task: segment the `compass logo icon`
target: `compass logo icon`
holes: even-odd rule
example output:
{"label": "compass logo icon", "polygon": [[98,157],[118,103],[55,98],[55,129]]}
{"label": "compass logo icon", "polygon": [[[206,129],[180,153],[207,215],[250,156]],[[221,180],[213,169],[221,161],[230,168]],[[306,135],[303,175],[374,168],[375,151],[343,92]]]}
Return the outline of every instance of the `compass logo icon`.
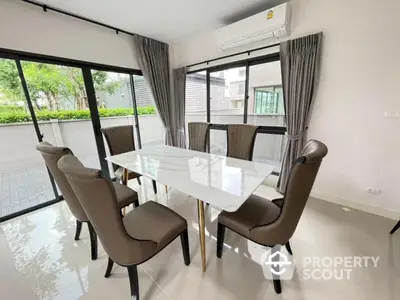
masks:
{"label": "compass logo icon", "polygon": [[270,279],[274,279],[274,277],[279,276],[280,279],[284,280],[288,280],[292,279],[294,272],[295,266],[295,262],[293,256],[288,253],[279,245],[271,248],[261,256],[261,260],[263,271],[265,278]]}

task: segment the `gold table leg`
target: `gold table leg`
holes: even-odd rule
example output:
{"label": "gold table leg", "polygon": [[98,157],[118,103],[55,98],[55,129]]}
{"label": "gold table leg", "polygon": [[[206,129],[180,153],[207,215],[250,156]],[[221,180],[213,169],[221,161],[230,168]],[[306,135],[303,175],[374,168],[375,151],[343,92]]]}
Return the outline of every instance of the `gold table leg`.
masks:
{"label": "gold table leg", "polygon": [[205,236],[205,230],[204,211],[204,202],[198,199],[197,206],[198,204],[198,213],[199,225],[200,243],[202,262],[202,269],[204,273],[206,270],[206,255]]}
{"label": "gold table leg", "polygon": [[[128,169],[124,168],[123,171],[122,181],[123,185],[126,185],[127,187],[128,183]],[[127,214],[126,213],[126,207],[124,207],[123,210],[123,215]]]}
{"label": "gold table leg", "polygon": [[169,186],[165,185],[165,190],[168,195],[168,187]]}

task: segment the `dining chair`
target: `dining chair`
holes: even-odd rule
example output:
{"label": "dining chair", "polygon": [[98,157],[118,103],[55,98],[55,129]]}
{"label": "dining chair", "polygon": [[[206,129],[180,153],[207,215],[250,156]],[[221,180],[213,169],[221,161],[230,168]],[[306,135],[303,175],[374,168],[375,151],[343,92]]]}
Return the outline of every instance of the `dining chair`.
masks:
{"label": "dining chair", "polygon": [[[74,239],[79,240],[82,227],[82,223],[87,223],[88,227],[91,245],[91,256],[92,260],[97,259],[98,252],[97,245],[97,236],[95,231],[76,195],[65,176],[60,170],[57,165],[58,160],[66,155],[73,155],[72,151],[66,147],[60,147],[54,146],[47,142],[41,142],[35,147],[41,154],[56,183],[60,190],[65,201],[76,221],[76,231]],[[139,205],[137,193],[133,190],[116,182],[112,184],[117,193],[118,204],[119,210],[133,203],[135,207]]]}
{"label": "dining chair", "polygon": [[109,277],[114,263],[127,267],[129,277],[131,293],[131,299],[139,300],[139,286],[137,266],[151,258],[180,236],[185,265],[190,265],[190,260],[187,221],[178,214],[165,206],[153,201],[148,201],[121,217],[114,186],[109,178],[103,176],[100,170],[87,168],[80,164],[78,160],[72,155],[65,155],[58,161],[58,168],[64,173],[83,207],[89,219],[97,233],[105,251],[109,257],[108,265],[105,277]]}
{"label": "dining chair", "polygon": [[393,228],[390,232],[390,234],[392,234],[396,232],[400,227],[400,221],[398,221],[398,222]]}
{"label": "dining chair", "polygon": [[244,124],[239,124],[235,125],[227,125],[227,156],[230,157],[245,160],[251,161],[252,160],[255,141],[256,136],[256,132],[259,126]]}
{"label": "dining chair", "polygon": [[189,150],[199,151],[202,152],[207,152],[207,145],[209,134],[210,123],[198,122],[189,122],[188,124],[189,142]]}
{"label": "dining chair", "polygon": [[[125,125],[123,126],[115,126],[111,127],[103,128],[101,130],[106,140],[111,155],[117,155],[123,153],[129,152],[135,150],[135,146],[133,132],[133,125]],[[113,169],[115,177],[120,180],[123,181],[124,168],[119,166],[115,164],[112,164]],[[128,180],[134,179],[136,178],[140,186],[141,182],[139,177],[143,175],[128,170]],[[156,181],[152,180],[154,193],[157,193]]]}
{"label": "dining chair", "polygon": [[[253,194],[236,212],[228,212],[224,211],[218,216],[217,239],[217,257],[222,258],[225,229],[228,228],[242,236],[260,245],[277,248],[281,245],[285,245],[289,253],[292,254],[289,241],[294,233],[308,199],[320,166],[323,159],[326,155],[328,150],[326,145],[316,140],[309,140],[296,160],[290,174],[284,197],[280,199],[269,201]],[[273,282],[276,293],[281,293],[281,286],[279,276],[274,276]]]}

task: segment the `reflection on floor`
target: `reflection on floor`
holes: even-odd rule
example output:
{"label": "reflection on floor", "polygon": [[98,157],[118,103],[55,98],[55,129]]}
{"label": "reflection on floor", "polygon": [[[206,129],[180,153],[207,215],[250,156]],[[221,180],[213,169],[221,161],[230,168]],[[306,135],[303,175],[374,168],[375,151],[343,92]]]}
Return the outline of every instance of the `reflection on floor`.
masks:
{"label": "reflection on floor", "polygon": [[[218,211],[211,207],[206,208],[207,248],[207,272],[202,274],[195,199],[173,190],[166,195],[163,187],[159,186],[159,195],[152,194],[151,182],[147,181],[141,188],[134,183],[133,188],[139,191],[141,200],[152,199],[169,206],[188,219],[192,264],[188,267],[184,266],[179,240],[175,241],[155,257],[138,268],[142,300],[163,299],[227,300],[296,299],[312,300],[333,299],[400,299],[400,234],[388,235],[394,221],[357,211],[346,211],[342,207],[314,199],[310,200],[291,243],[297,264],[294,279],[282,283],[283,294],[275,295],[272,282],[264,278],[260,260],[266,249],[227,231],[223,259],[216,259],[216,226]],[[0,299],[129,299],[128,275],[124,267],[116,267],[108,280],[104,277],[108,257],[100,246],[98,261],[90,261],[90,248],[87,230],[83,230],[80,241],[74,241],[75,222],[64,202],[0,224]],[[372,266],[354,269],[349,280],[306,280],[303,275],[304,269],[302,262],[306,256],[322,257],[327,256],[356,256],[380,256],[377,269]],[[256,192],[267,197],[276,197],[273,189],[263,186]]]}

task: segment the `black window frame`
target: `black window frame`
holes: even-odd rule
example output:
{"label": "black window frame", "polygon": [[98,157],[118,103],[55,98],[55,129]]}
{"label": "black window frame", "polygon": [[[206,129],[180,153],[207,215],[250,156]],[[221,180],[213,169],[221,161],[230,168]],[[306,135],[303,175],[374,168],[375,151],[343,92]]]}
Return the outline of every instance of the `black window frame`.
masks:
{"label": "black window frame", "polygon": [[[88,100],[90,114],[100,165],[103,172],[109,177],[108,162],[105,160],[106,154],[104,142],[101,131],[101,127],[92,75],[92,70],[121,73],[130,75],[132,97],[133,101],[133,112],[135,119],[135,124],[139,148],[141,148],[141,143],[137,111],[137,105],[135,95],[133,80],[133,75],[144,76],[141,70],[98,63],[35,53],[4,48],[0,48],[0,59],[7,59],[15,61],[18,71],[25,97],[33,123],[38,142],[42,142],[44,137],[40,130],[30,97],[29,90],[25,79],[21,62],[32,62],[50,64],[76,68],[81,69]],[[59,202],[65,199],[59,194],[54,179],[47,168],[50,182],[52,186],[55,198],[43,203],[0,217],[0,223],[19,216],[36,210]]]}
{"label": "black window frame", "polygon": [[[216,72],[234,68],[245,67],[245,84],[244,107],[243,124],[247,124],[248,112],[249,88],[249,75],[250,67],[252,66],[280,61],[280,52],[276,52],[266,55],[249,58],[226,63],[219,64],[214,66],[207,66],[203,68],[197,68],[186,73],[189,74],[206,71],[206,100],[207,116],[206,121],[211,124],[210,100],[211,102],[210,93],[210,73]],[[261,125],[256,133],[259,134],[285,135],[287,130],[287,126],[265,126]],[[218,124],[212,123],[210,126],[210,130],[227,130],[227,124]],[[272,175],[279,175],[280,173],[273,170]],[[208,150],[210,150],[210,135],[208,135],[209,140],[208,145]],[[218,60],[215,59],[211,61]],[[191,66],[198,65],[195,64]]]}

